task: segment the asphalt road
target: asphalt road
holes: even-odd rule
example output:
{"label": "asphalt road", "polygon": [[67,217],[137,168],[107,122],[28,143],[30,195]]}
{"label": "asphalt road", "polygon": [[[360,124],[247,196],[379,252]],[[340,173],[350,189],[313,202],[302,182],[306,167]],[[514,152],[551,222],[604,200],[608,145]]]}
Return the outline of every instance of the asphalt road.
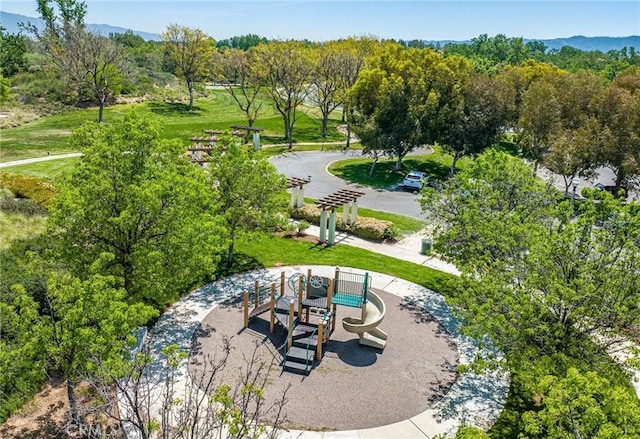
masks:
{"label": "asphalt road", "polygon": [[[342,189],[348,189],[362,191],[366,194],[358,199],[358,205],[361,207],[394,213],[424,219],[418,199],[418,194],[403,190],[399,188],[390,188],[386,190],[370,188],[343,180],[327,172],[326,168],[332,162],[360,156],[358,152],[349,152],[345,154],[341,152],[293,152],[288,153],[270,158],[270,162],[274,164],[279,171],[287,177],[310,178],[311,182],[304,186],[304,196],[317,199],[330,195]],[[425,154],[428,150],[417,150],[413,154]]]}

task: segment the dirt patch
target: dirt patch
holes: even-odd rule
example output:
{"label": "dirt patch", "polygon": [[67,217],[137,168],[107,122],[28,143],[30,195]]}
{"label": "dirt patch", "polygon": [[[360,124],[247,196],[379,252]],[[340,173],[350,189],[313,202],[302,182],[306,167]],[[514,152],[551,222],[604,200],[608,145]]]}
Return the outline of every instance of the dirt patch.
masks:
{"label": "dirt patch", "polygon": [[280,233],[276,233],[277,236],[281,236],[282,237],[291,239],[302,242],[318,243],[318,237],[312,235],[302,234],[294,234]]}
{"label": "dirt patch", "polygon": [[0,437],[8,439],[50,439],[64,437],[64,432],[68,407],[65,383],[57,378],[47,383],[42,390],[32,400],[28,402],[17,412],[12,415],[5,423],[0,426]]}
{"label": "dirt patch", "polygon": [[[69,409],[66,382],[59,378],[54,378],[45,384],[44,388],[0,426],[0,439],[45,439],[78,438],[87,437],[91,433],[95,437],[102,437],[99,433],[105,433],[106,437],[117,439],[123,438],[117,424],[111,419],[104,418],[99,412],[89,413],[83,417],[83,422],[87,425],[80,427],[70,425]],[[95,407],[95,402],[86,384],[82,383],[76,387],[76,395],[80,409]]]}

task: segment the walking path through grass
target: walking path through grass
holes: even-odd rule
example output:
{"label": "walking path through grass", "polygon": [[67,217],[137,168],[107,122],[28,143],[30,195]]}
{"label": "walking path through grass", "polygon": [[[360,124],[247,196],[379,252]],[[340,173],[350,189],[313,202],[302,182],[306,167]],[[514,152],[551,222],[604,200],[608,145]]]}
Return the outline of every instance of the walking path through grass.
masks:
{"label": "walking path through grass", "polygon": [[61,154],[53,155],[49,155],[41,157],[17,160],[13,161],[0,163],[0,168],[4,168],[9,167],[21,165],[46,161],[53,160],[70,158],[74,157],[78,157],[82,155],[79,151],[74,153]]}

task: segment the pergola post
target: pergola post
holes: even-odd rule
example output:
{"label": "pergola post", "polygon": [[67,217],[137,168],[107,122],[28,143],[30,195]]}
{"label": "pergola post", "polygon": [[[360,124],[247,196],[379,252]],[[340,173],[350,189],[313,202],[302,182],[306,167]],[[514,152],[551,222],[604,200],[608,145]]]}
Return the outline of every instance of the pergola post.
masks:
{"label": "pergola post", "polygon": [[335,242],[336,220],[336,214],[335,210],[332,209],[330,213],[329,220],[329,230],[328,245],[332,246]]}
{"label": "pergola post", "polygon": [[292,177],[287,179],[287,189],[292,189],[291,194],[291,199],[290,203],[292,208],[298,208],[304,206],[304,185],[310,182],[310,176],[308,179],[296,177]]}
{"label": "pergola post", "polygon": [[349,214],[352,202],[350,201],[349,203],[345,203],[343,206],[343,210],[342,221],[343,225],[347,225],[348,220],[349,218]]}
{"label": "pergola post", "polygon": [[351,211],[351,216],[350,223],[352,226],[356,224],[357,220],[358,205],[357,200],[355,200],[352,202]]}
{"label": "pergola post", "polygon": [[326,239],[327,216],[327,214],[326,209],[322,209],[320,215],[320,228],[319,239],[321,243],[324,243]]}
{"label": "pergola post", "polygon": [[320,228],[321,226],[320,237],[322,243],[326,235],[324,228],[326,228],[326,211],[330,209],[328,245],[333,245],[335,241],[336,217],[336,209],[342,206],[343,210],[342,223],[346,224],[351,213],[351,225],[355,224],[357,217],[357,199],[365,194],[364,192],[347,189],[343,189],[321,199],[316,202],[317,206],[321,209]]}
{"label": "pergola post", "polygon": [[300,207],[304,206],[304,188],[302,185],[298,187],[298,195],[296,207],[300,208]]}

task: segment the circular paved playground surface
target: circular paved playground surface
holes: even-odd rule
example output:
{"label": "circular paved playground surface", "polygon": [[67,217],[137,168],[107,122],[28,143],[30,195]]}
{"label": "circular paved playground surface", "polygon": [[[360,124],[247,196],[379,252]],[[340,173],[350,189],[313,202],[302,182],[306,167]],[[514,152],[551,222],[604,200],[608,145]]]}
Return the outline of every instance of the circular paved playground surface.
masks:
{"label": "circular paved playground surface", "polygon": [[[441,434],[451,438],[462,423],[486,429],[496,421],[506,399],[509,382],[508,374],[500,369],[478,373],[470,371],[455,374],[455,364],[466,365],[480,352],[500,356],[499,352],[479,348],[478,342],[461,334],[457,322],[442,296],[419,285],[386,274],[370,272],[371,288],[382,293],[389,314],[379,327],[390,335],[384,351],[361,347],[353,334],[342,333],[340,322],[346,311],[341,308],[335,335],[322,362],[308,377],[296,376],[285,378],[296,382],[294,391],[287,395],[289,400],[298,400],[303,408],[294,409],[288,404],[290,429],[278,431],[283,439],[355,439],[393,437],[427,439]],[[252,271],[224,278],[195,290],[168,309],[151,331],[146,344],[155,359],[150,366],[156,392],[162,392],[164,379],[170,375],[174,377],[172,386],[180,392],[197,377],[203,353],[216,354],[223,333],[230,334],[233,357],[225,373],[231,374],[229,384],[235,384],[245,361],[237,359],[253,354],[255,343],[262,343],[257,352],[267,350],[272,353],[262,355],[275,360],[272,366],[274,374],[264,385],[269,398],[277,397],[285,376],[280,376],[279,356],[268,334],[267,324],[255,321],[249,330],[244,330],[238,301],[243,292],[253,288],[254,282],[266,283],[278,278],[282,271],[288,277],[295,273],[306,273],[308,269],[321,276],[332,276],[336,267],[316,265],[277,267]],[[161,353],[166,345],[177,345],[181,351],[190,353],[190,360],[173,371],[167,369]],[[318,421],[320,408],[327,406],[329,415]],[[340,267],[342,271],[364,274],[363,270]],[[153,409],[159,414],[163,408],[155,402]],[[317,380],[317,390],[310,390]],[[153,397],[160,401],[162,395],[158,394]],[[216,377],[216,385],[222,382]]]}
{"label": "circular paved playground surface", "polygon": [[[213,309],[202,321],[194,336],[188,371],[192,377],[202,376],[205,355],[220,355],[224,337],[229,338],[232,349],[224,372],[216,377],[217,382],[233,383],[238,381],[238,372],[246,367],[246,359],[256,352],[258,361],[271,365],[271,376],[264,387],[266,407],[276,403],[286,390],[287,401],[283,411],[286,421],[284,427],[309,430],[349,430],[369,428],[396,423],[422,413],[434,402],[442,398],[457,378],[458,351],[451,335],[428,313],[417,307],[411,300],[379,290],[375,290],[386,304],[386,314],[380,328],[389,335],[385,350],[359,345],[357,334],[347,333],[341,326],[342,318],[348,316],[359,317],[360,309],[338,306],[336,327],[325,349],[323,358],[307,376],[289,371],[282,372],[279,364],[281,356],[277,349],[285,340],[286,332],[279,326],[269,334],[269,312],[251,320],[248,330],[243,330],[242,300],[238,297],[225,302]],[[268,423],[272,414],[267,414],[263,420]]]}

